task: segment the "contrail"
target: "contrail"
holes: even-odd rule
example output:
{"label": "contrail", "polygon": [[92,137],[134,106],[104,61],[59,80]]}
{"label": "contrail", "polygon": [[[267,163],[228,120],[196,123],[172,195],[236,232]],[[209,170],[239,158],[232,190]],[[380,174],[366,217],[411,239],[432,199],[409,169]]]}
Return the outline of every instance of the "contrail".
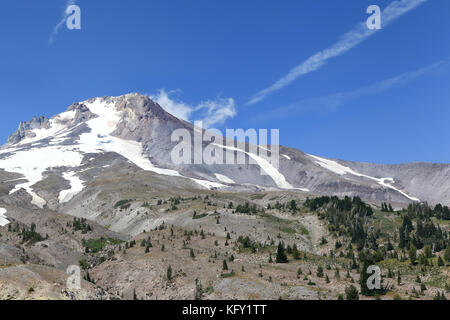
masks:
{"label": "contrail", "polygon": [[[250,105],[263,100],[267,95],[288,85],[299,77],[319,69],[330,59],[341,55],[348,51],[374,34],[378,30],[372,30],[368,29],[364,21],[345,34],[334,44],[330,47],[313,55],[295,67],[286,75],[269,87],[258,92],[254,96],[246,105]],[[390,3],[382,12],[382,22],[383,26],[387,26],[406,13],[429,0],[397,0]]]}
{"label": "contrail", "polygon": [[61,20],[58,23],[54,28],[52,33],[49,38],[49,43],[51,46],[52,42],[53,44],[54,38],[57,34],[60,28],[64,23],[66,20],[68,16],[66,13],[66,8],[76,3],[76,0],[68,0],[64,8],[64,9]]}
{"label": "contrail", "polygon": [[421,77],[450,66],[450,57],[417,70],[406,72],[395,76],[352,91],[340,92],[321,97],[305,99],[287,106],[274,109],[259,116],[253,117],[258,121],[267,119],[282,118],[293,114],[297,112],[317,110],[334,110],[347,103],[368,95],[372,95],[381,93],[387,90],[405,85]]}

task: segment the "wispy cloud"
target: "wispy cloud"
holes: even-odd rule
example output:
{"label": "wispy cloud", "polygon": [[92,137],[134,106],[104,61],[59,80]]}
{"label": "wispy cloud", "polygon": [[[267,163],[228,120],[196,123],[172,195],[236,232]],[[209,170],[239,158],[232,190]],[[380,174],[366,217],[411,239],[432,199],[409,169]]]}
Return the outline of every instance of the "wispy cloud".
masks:
{"label": "wispy cloud", "polygon": [[66,3],[66,4],[62,13],[62,16],[60,20],[55,26],[49,38],[49,43],[50,45],[53,43],[54,39],[62,25],[63,25],[68,17],[68,14],[66,14],[66,10],[68,6],[74,5],[76,4],[76,0],[68,0]]}
{"label": "wispy cloud", "polygon": [[449,59],[437,62],[425,67],[410,72],[406,72],[391,78],[351,91],[335,93],[327,96],[307,99],[305,99],[287,106],[277,108],[255,117],[255,120],[259,120],[279,118],[287,116],[291,116],[295,113],[310,111],[333,111],[346,104],[357,99],[370,95],[378,94],[395,87],[399,87],[405,85],[414,80],[422,76],[438,71],[445,67],[449,67]]}
{"label": "wispy cloud", "polygon": [[[374,34],[378,30],[372,30],[368,29],[364,21],[345,34],[334,44],[328,48],[313,55],[295,67],[287,74],[269,87],[258,92],[254,96],[247,104],[254,104],[264,99],[267,95],[288,85],[301,76],[302,76],[317,70],[327,63],[328,60],[343,54],[356,46]],[[390,3],[382,12],[382,26],[386,27],[404,14],[429,0],[397,0]]]}
{"label": "wispy cloud", "polygon": [[212,100],[207,100],[195,105],[190,105],[179,100],[174,97],[179,91],[165,91],[164,89],[160,89],[157,94],[150,95],[150,98],[162,107],[168,112],[177,117],[187,121],[199,120],[203,120],[203,127],[207,128],[211,128],[213,125],[222,124],[229,118],[233,118],[236,114],[236,106],[233,98],[219,98]]}

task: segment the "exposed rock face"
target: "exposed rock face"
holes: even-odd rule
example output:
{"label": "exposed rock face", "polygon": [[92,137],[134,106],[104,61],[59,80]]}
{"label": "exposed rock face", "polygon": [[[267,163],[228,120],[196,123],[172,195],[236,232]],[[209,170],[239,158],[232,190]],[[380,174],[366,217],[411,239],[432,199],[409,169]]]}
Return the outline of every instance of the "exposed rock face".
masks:
{"label": "exposed rock face", "polygon": [[19,142],[26,137],[27,137],[27,134],[32,137],[35,135],[29,130],[45,128],[48,124],[49,119],[48,118],[44,116],[39,116],[41,117],[35,117],[31,120],[27,122],[22,122],[20,123],[17,131],[10,135],[7,141],[7,144],[14,144]]}
{"label": "exposed rock face", "polygon": [[68,111],[75,111],[75,115],[73,121],[72,120],[72,125],[76,125],[80,123],[85,122],[95,117],[95,115],[91,113],[89,109],[83,104],[75,103],[68,108]]}

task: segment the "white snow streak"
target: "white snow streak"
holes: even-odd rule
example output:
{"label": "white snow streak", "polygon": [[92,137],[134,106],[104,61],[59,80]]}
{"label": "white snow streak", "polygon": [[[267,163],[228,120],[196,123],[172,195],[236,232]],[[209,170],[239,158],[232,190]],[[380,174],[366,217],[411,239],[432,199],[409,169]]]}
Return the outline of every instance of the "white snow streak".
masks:
{"label": "white snow streak", "polygon": [[377,178],[363,174],[359,173],[348,167],[342,165],[334,161],[316,156],[312,155],[308,155],[317,160],[316,163],[322,167],[327,169],[337,174],[342,175],[349,174],[370,179],[375,181],[381,185],[388,188],[392,189],[400,193],[404,196],[408,198],[413,201],[420,201],[420,199],[411,196],[389,184],[390,183],[394,183],[394,178]]}
{"label": "white snow streak", "polygon": [[77,194],[82,191],[84,187],[83,182],[79,177],[75,176],[76,172],[70,171],[72,172],[67,172],[63,173],[63,178],[70,181],[71,188],[66,190],[62,190],[59,195],[59,202],[61,203],[65,203],[69,201]]}
{"label": "white snow streak", "polygon": [[234,184],[236,182],[234,181],[228,177],[224,175],[216,173],[214,174],[219,181],[226,183]]}
{"label": "white snow streak", "polygon": [[7,211],[6,209],[2,208],[0,208],[0,226],[2,227],[10,223],[7,219],[7,217],[5,215]]}
{"label": "white snow streak", "polygon": [[189,178],[198,184],[208,189],[224,187],[224,185],[219,183],[209,181],[205,180],[204,180]]}
{"label": "white snow streak", "polygon": [[239,148],[222,145],[217,144],[213,143],[213,145],[226,149],[239,152],[243,152],[253,159],[272,179],[279,188],[286,189],[295,189],[291,184],[287,182],[285,177],[273,166],[265,159],[251,152],[247,152]]}

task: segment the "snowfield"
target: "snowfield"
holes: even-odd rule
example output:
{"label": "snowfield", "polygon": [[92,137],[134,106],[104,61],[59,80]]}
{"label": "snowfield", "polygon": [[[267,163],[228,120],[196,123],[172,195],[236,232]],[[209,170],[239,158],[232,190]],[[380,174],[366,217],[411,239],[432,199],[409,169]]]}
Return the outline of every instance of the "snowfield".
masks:
{"label": "snowfield", "polygon": [[420,199],[410,196],[404,192],[396,188],[390,184],[395,182],[393,178],[377,178],[363,174],[359,173],[348,167],[342,165],[335,161],[327,159],[312,155],[308,155],[316,160],[316,163],[322,167],[327,169],[339,175],[351,174],[355,176],[362,177],[375,181],[381,185],[388,188],[392,189],[400,193],[411,200],[420,202]]}
{"label": "snowfield", "polygon": [[22,174],[28,182],[18,184],[10,191],[10,195],[22,188],[26,190],[32,197],[32,203],[41,208],[46,204],[46,201],[40,197],[32,190],[32,186],[43,179],[43,174],[48,168],[63,167],[76,167],[81,164],[83,156],[78,152],[73,150],[72,146],[50,146],[52,147],[37,148],[33,148],[26,150],[15,151],[8,157],[0,160],[0,167],[6,171]]}

